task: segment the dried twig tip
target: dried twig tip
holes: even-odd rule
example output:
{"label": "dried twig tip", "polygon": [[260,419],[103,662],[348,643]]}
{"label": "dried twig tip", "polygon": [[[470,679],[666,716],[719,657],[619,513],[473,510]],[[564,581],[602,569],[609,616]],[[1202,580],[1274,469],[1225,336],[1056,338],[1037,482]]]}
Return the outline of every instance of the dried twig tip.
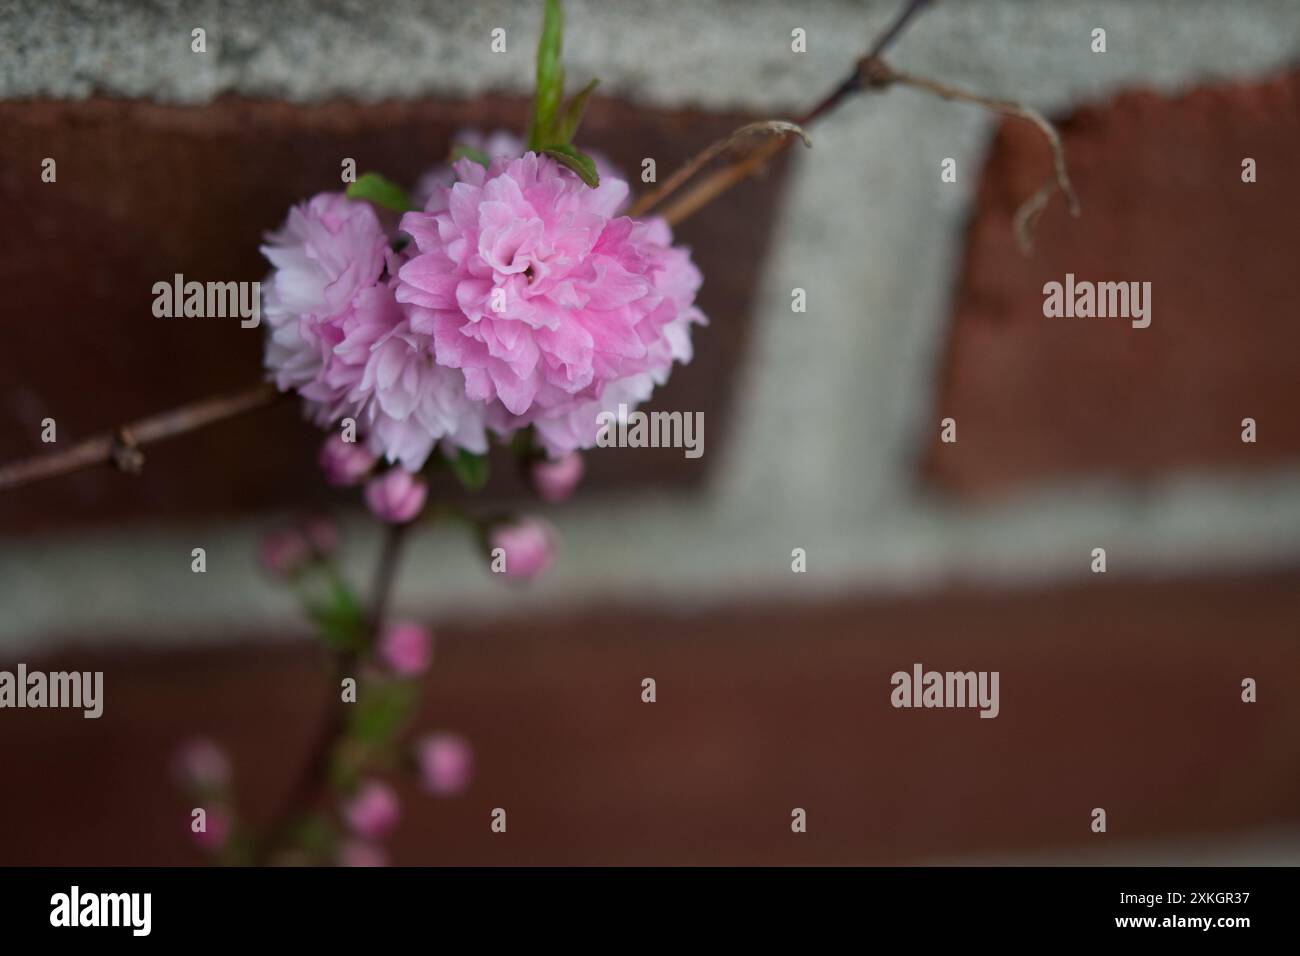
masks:
{"label": "dried twig tip", "polygon": [[110,450],[110,458],[115,467],[127,474],[138,475],[142,473],[145,457],[127,429],[125,427],[117,429],[113,432]]}
{"label": "dried twig tip", "polygon": [[[628,214],[635,217],[645,215],[673,193],[711,160],[730,150],[741,140],[754,135],[765,135],[781,137],[798,136],[806,147],[811,147],[811,140],[801,126],[793,122],[778,120],[769,120],[751,123],[737,129],[724,139],[716,141],[676,171],[656,188],[640,196],[629,209]],[[718,192],[723,191],[704,183],[708,188],[701,193],[703,199],[691,198],[691,208],[709,200]],[[771,153],[761,153],[762,147],[751,151],[736,161],[732,166],[739,167],[758,155],[765,159]],[[673,216],[664,216],[672,223]]]}

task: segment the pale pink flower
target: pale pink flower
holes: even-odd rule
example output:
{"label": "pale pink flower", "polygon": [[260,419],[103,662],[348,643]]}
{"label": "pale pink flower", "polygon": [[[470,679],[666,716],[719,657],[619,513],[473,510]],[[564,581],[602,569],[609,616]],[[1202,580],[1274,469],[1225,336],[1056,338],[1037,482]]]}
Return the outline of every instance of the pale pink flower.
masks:
{"label": "pale pink flower", "polygon": [[341,410],[346,391],[324,380],[333,360],[333,349],[343,338],[343,324],[351,317],[363,293],[375,289],[384,269],[389,242],[370,203],[347,200],[341,193],[323,193],[291,209],[284,227],[268,236],[262,251],[274,268],[263,289],[263,315],[269,325],[265,362],[280,390],[296,390],[309,402],[309,409],[318,420],[332,421]]}
{"label": "pale pink flower", "polygon": [[603,412],[618,414],[620,404],[631,410],[650,398],[656,384],[655,379],[647,372],[623,378],[609,384],[600,399],[553,410],[537,417],[533,424],[537,440],[551,457],[558,457],[571,450],[592,448],[595,444]]}
{"label": "pale pink flower", "polygon": [[414,331],[405,319],[370,344],[362,376],[351,394],[366,402],[363,413],[371,449],[412,472],[420,470],[438,442],[445,442],[451,449],[462,448],[477,454],[486,453],[488,445],[483,423],[487,410],[483,403],[471,401],[465,394],[463,377],[458,371],[435,364],[431,337]]}
{"label": "pale pink flower", "polygon": [[[505,438],[530,424],[550,458],[595,445],[600,412],[640,403],[669,376],[673,363],[691,361],[691,326],[705,321],[694,300],[702,277],[662,220],[636,220],[620,215],[629,191],[625,181],[598,156],[601,184],[593,190],[549,157],[524,153],[519,141],[498,135],[478,140],[493,159],[488,169],[467,158],[425,178],[429,195],[424,211],[405,214],[400,227],[415,242],[397,253],[370,204],[324,193],[297,207],[262,249],[275,268],[265,285],[266,366],[279,388],[300,393],[310,417],[324,427],[354,417],[368,452],[413,473],[420,470],[434,451],[486,453],[488,429]],[[361,456],[343,456],[321,459],[328,478],[337,483],[356,482],[363,471]]]}
{"label": "pale pink flower", "polygon": [[367,505],[374,515],[384,521],[395,524],[401,524],[413,520],[422,510],[427,494],[427,485],[423,480],[400,468],[392,468],[367,482],[364,495]]}
{"label": "pale pink flower", "polygon": [[388,785],[378,780],[368,780],[354,794],[344,802],[341,809],[343,819],[354,833],[365,839],[380,839],[397,824],[400,814],[397,796]]}
{"label": "pale pink flower", "polygon": [[584,473],[584,462],[580,452],[571,451],[555,459],[542,459],[534,462],[530,468],[530,477],[533,485],[539,496],[545,501],[553,503],[565,501],[572,496]]}
{"label": "pale pink flower", "polygon": [[[266,285],[264,312],[268,326],[265,364],[281,390],[296,390],[306,401],[307,414],[319,425],[328,426],[347,416],[356,420],[371,454],[417,472],[439,441],[480,454],[487,448],[484,405],[467,400],[461,373],[434,363],[429,336],[411,332],[404,309],[393,297],[394,281],[403,257],[390,249],[390,242],[370,204],[328,192],[292,209],[285,227],[270,236],[262,251],[275,267]],[[361,459],[355,455],[343,462],[326,456],[330,451],[322,451],[322,466],[330,480],[340,483],[357,480]]]}
{"label": "pale pink flower", "polygon": [[[425,212],[406,213],[400,227],[414,239],[415,252],[398,273],[396,298],[410,307],[410,329],[431,336],[438,364],[463,371],[467,396],[476,401],[501,404],[511,418],[493,424],[501,432],[602,401],[610,384],[645,372],[661,382],[675,359],[689,360],[689,325],[704,320],[693,300],[701,278],[684,250],[672,248],[669,228],[661,221],[639,221],[616,215],[628,194],[627,183],[611,175],[594,190],[549,157],[528,153],[516,160],[494,159],[489,170],[468,159],[453,164],[460,181],[434,192]],[[598,424],[594,420],[573,437],[580,448],[593,445]]]}
{"label": "pale pink flower", "polygon": [[432,636],[426,628],[411,622],[400,622],[388,627],[379,641],[379,657],[390,670],[400,676],[416,676],[428,669],[432,656]]}
{"label": "pale pink flower", "polygon": [[[525,516],[495,526],[488,532],[488,543],[491,551],[501,550],[504,561],[503,573],[509,578],[520,580],[532,580],[548,568],[554,558],[555,546],[554,534],[547,524],[536,518]],[[493,554],[494,561],[498,556]]]}
{"label": "pale pink flower", "polygon": [[450,796],[460,793],[468,786],[473,773],[473,754],[469,743],[461,736],[450,733],[436,733],[422,738],[415,744],[415,754],[424,788],[436,796]]}

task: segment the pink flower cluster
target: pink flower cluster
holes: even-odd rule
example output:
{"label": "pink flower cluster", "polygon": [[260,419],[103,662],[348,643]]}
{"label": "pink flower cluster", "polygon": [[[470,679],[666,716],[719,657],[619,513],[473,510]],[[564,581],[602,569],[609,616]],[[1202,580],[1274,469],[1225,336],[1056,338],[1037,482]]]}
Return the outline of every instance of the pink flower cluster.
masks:
{"label": "pink flower cluster", "polygon": [[[691,360],[690,326],[705,319],[694,303],[702,278],[685,250],[672,246],[670,230],[661,220],[637,220],[620,215],[629,186],[607,168],[595,190],[548,156],[531,154],[494,156],[486,169],[468,157],[424,177],[429,196],[423,210],[403,215],[398,231],[412,240],[398,251],[371,204],[328,192],[296,207],[262,249],[275,269],[265,286],[266,366],[277,385],[304,397],[310,416],[323,427],[353,417],[369,452],[416,473],[437,446],[445,453],[486,451],[489,432],[504,438],[530,424],[551,458],[594,445],[600,412],[638,404],[667,379],[674,362]],[[339,459],[335,469],[346,474],[351,463]],[[490,142],[494,152],[505,149],[499,136]]]}

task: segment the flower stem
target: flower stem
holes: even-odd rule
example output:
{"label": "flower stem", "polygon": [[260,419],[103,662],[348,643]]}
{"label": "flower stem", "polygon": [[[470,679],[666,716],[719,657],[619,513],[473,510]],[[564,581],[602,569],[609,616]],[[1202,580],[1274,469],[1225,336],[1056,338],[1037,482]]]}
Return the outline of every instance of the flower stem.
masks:
{"label": "flower stem", "polygon": [[[255,858],[258,863],[265,864],[276,850],[283,847],[295,823],[306,812],[319,804],[328,788],[332,762],[348,727],[347,713],[341,700],[340,687],[345,678],[355,675],[363,653],[353,649],[331,650],[332,665],[323,715],[306,761],[265,831],[266,835]],[[375,575],[362,645],[368,654],[388,614],[403,547],[409,524],[386,525]]]}

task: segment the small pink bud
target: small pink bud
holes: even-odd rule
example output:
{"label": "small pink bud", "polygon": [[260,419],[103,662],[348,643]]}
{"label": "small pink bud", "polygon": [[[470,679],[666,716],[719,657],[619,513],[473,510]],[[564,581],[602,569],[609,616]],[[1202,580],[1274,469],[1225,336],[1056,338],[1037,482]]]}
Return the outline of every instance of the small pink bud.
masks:
{"label": "small pink bud", "polygon": [[337,486],[353,486],[361,483],[376,463],[376,457],[361,443],[344,441],[342,434],[334,433],[322,445],[318,460],[328,482]]}
{"label": "small pink bud", "polygon": [[376,780],[364,782],[357,792],[344,802],[342,809],[343,818],[355,834],[366,839],[379,839],[395,826],[399,818],[399,806],[396,795],[388,785]]}
{"label": "small pink bud", "polygon": [[227,757],[217,745],[208,739],[196,738],[185,743],[178,749],[174,762],[174,775],[179,785],[187,789],[197,791],[210,791],[223,789],[229,785],[230,769]]}
{"label": "small pink bud", "polygon": [[338,531],[337,526],[333,519],[325,515],[317,515],[308,519],[303,526],[303,532],[308,542],[317,555],[324,557],[333,554],[338,546]]}
{"label": "small pink bud", "polygon": [[225,846],[230,834],[230,820],[224,811],[218,808],[205,808],[204,830],[195,832],[191,823],[191,835],[197,845],[202,849],[209,852],[216,852]]}
{"label": "small pink bud", "polygon": [[393,468],[370,480],[365,488],[365,500],[372,513],[381,520],[396,524],[405,523],[415,518],[423,508],[427,492],[427,486],[424,481],[401,468]]}
{"label": "small pink bud", "polygon": [[358,840],[351,840],[340,845],[337,851],[337,859],[338,865],[346,867],[384,867],[388,865],[388,858],[383,848],[375,845]]}
{"label": "small pink bud", "polygon": [[505,574],[508,578],[520,580],[531,580],[541,574],[552,562],[555,549],[554,535],[548,526],[539,519],[527,516],[493,527],[488,536],[493,570]]}
{"label": "small pink bud", "polygon": [[532,483],[540,498],[546,502],[557,503],[569,499],[582,478],[585,469],[584,460],[579,452],[572,451],[557,459],[540,459],[532,465],[531,472]]}
{"label": "small pink bud", "polygon": [[471,747],[464,737],[450,733],[439,733],[422,737],[415,745],[415,754],[424,788],[436,796],[451,796],[462,792],[469,784],[473,771],[473,756]]}
{"label": "small pink bud", "polygon": [[390,626],[384,633],[379,644],[379,655],[384,664],[395,674],[406,677],[422,674],[429,667],[432,656],[432,636],[426,628],[412,622],[401,622]]}
{"label": "small pink bud", "polygon": [[298,530],[289,528],[273,530],[264,536],[260,550],[260,561],[264,569],[272,576],[281,578],[293,576],[311,558],[311,548],[306,539]]}

